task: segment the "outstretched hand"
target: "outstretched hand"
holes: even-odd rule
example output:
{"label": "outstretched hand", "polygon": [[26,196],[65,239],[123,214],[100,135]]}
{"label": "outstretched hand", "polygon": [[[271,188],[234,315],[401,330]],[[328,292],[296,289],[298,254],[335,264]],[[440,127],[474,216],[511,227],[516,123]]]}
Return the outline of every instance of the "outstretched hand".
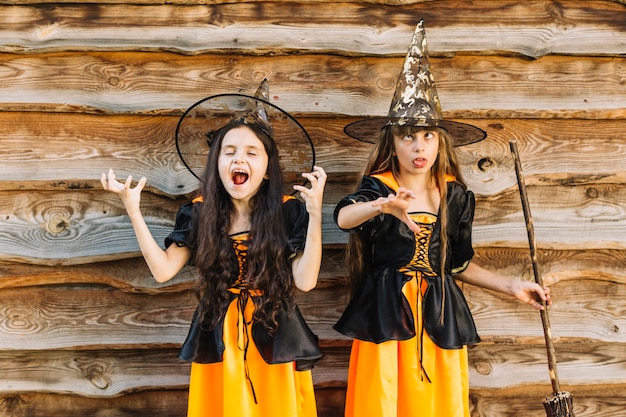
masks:
{"label": "outstretched hand", "polygon": [[381,197],[372,202],[372,206],[377,208],[381,213],[390,214],[397,218],[407,225],[411,231],[417,234],[420,230],[420,228],[411,218],[408,212],[409,201],[416,198],[415,194],[411,191],[400,186],[396,194],[391,194],[387,197]]}
{"label": "outstretched hand", "polygon": [[321,216],[322,211],[323,193],[325,185],[327,179],[327,175],[322,167],[314,166],[312,172],[308,173],[303,173],[302,176],[308,180],[311,185],[310,189],[301,185],[294,185],[294,190],[299,191],[301,196],[305,203],[307,211],[309,215],[314,214]]}
{"label": "outstretched hand", "polygon": [[135,187],[131,187],[132,180],[132,176],[128,176],[124,183],[118,182],[113,169],[109,169],[108,174],[103,173],[101,176],[101,183],[105,191],[109,191],[119,195],[126,209],[129,213],[135,209],[139,210],[140,200],[140,195],[146,183],[146,177],[141,178],[137,183]]}

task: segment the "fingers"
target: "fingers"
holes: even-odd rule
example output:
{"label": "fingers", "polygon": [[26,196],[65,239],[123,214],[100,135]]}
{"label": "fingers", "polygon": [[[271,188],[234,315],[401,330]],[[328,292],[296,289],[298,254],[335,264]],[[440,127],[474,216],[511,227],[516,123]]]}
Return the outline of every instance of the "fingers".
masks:
{"label": "fingers", "polygon": [[123,185],[118,181],[117,181],[115,173],[113,169],[109,169],[108,174],[102,173],[100,179],[102,186],[105,191],[111,191],[117,193],[122,193],[120,192],[135,190],[139,192],[143,190],[147,181],[146,177],[142,177],[134,188],[131,187],[132,183],[132,176],[128,176]]}
{"label": "fingers", "polygon": [[319,185],[323,188],[325,184],[327,179],[327,175],[323,169],[318,166],[314,166],[312,172],[308,173],[303,173],[302,176],[306,178],[310,182],[312,186],[315,184]]}
{"label": "fingers", "polygon": [[546,305],[551,305],[550,288],[545,285],[543,288],[535,284],[535,286],[529,290],[529,297],[528,304],[539,310],[543,310]]}
{"label": "fingers", "polygon": [[316,192],[319,193],[323,192],[327,178],[327,175],[322,167],[314,166],[313,171],[308,173],[302,173],[302,176],[308,180],[311,185],[311,189],[300,185],[294,185],[294,189],[308,195],[312,192]]}
{"label": "fingers", "polygon": [[404,200],[415,199],[416,197],[415,193],[413,191],[400,187],[397,192],[396,197]]}

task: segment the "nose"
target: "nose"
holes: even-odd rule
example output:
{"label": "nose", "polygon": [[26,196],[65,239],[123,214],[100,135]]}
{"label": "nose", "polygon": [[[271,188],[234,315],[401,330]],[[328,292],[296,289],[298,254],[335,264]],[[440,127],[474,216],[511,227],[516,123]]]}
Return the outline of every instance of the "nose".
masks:
{"label": "nose", "polygon": [[422,137],[418,136],[414,139],[413,147],[416,152],[419,152],[424,150],[424,140]]}

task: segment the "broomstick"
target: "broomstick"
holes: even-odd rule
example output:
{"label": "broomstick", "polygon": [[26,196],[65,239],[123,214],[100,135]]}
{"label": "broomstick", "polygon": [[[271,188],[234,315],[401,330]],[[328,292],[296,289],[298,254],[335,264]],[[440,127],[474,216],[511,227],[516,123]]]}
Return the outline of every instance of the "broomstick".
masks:
{"label": "broomstick", "polygon": [[[568,392],[560,391],[559,383],[556,366],[555,350],[553,345],[550,325],[546,303],[543,302],[544,309],[540,311],[547,352],[549,373],[553,390],[552,394],[543,399],[543,404],[548,417],[575,417],[573,409],[573,402],[572,395]],[[533,271],[536,283],[543,288],[543,281],[539,270],[535,244],[535,239],[533,223],[525,187],[524,178],[517,148],[517,144],[515,140],[510,140],[510,148],[514,158],[518,187],[524,213],[530,249]]]}

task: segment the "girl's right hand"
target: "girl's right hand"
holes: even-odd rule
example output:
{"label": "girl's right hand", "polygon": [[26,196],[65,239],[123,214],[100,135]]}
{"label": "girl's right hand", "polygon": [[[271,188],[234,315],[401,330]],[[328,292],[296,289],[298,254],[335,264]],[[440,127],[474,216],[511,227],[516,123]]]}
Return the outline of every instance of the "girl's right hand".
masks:
{"label": "girl's right hand", "polygon": [[396,194],[391,194],[387,197],[381,197],[372,202],[372,206],[378,209],[381,213],[390,214],[397,218],[406,224],[413,233],[419,233],[420,229],[418,225],[412,220],[408,212],[409,200],[414,199],[416,195],[411,191],[400,186]]}
{"label": "girl's right hand", "polygon": [[124,183],[117,181],[113,169],[109,169],[108,175],[103,173],[101,176],[101,183],[105,191],[109,191],[119,195],[128,213],[134,209],[139,209],[140,201],[140,195],[147,181],[146,177],[141,178],[133,189],[131,186],[132,180],[132,176],[129,176]]}

